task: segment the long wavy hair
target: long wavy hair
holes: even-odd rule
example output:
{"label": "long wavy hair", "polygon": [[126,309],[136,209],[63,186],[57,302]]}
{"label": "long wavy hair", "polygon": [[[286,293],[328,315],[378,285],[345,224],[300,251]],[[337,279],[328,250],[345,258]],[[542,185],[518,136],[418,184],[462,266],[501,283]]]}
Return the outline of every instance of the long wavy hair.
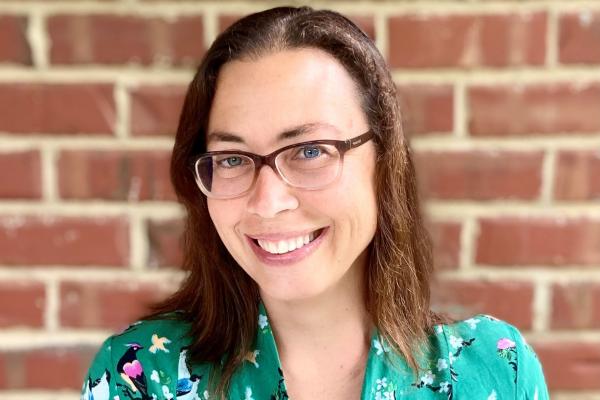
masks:
{"label": "long wavy hair", "polygon": [[361,98],[361,106],[376,137],[377,228],[370,249],[369,261],[365,270],[366,306],[381,336],[405,359],[415,372],[419,371],[418,355],[432,328],[442,318],[430,310],[430,280],[432,273],[432,244],[421,217],[414,169],[408,144],[402,132],[400,112],[394,83],[384,60],[371,39],[347,18],[336,12],[305,7],[278,7],[243,17],[218,36],[205,55],[188,89],[179,122],[171,162],[171,179],[179,200],[187,210],[183,244],[183,267],[188,272],[179,289],[167,299],[154,305],[145,319],[164,318],[165,314],[171,314],[189,323],[192,342],[188,352],[192,362],[215,363],[215,374],[210,377],[211,386],[218,397],[226,397],[232,375],[242,363],[254,340],[257,328],[259,294],[257,285],[234,260],[220,239],[209,215],[206,199],[199,190],[189,167],[194,157],[206,150],[205,138],[210,108],[215,94],[217,78],[221,67],[232,60],[254,60],[277,51],[302,48],[316,48],[328,53],[344,66],[357,85]]}

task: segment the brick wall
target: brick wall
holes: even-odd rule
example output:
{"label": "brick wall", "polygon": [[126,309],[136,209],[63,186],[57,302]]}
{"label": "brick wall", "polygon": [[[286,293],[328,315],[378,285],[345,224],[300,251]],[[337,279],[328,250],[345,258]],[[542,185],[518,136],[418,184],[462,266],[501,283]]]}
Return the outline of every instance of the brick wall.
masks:
{"label": "brick wall", "polygon": [[[182,214],[168,181],[168,162],[181,101],[195,65],[217,33],[241,15],[276,4],[268,2],[106,0],[100,1],[1,1],[0,12],[0,399],[74,399],[91,357],[104,336],[130,322],[146,302],[162,297],[176,286],[181,276],[175,267],[179,262],[178,240]],[[518,1],[449,1],[322,2],[315,5],[337,9],[351,17],[373,38],[393,69],[416,159],[431,230],[436,243],[436,265],[441,273],[435,291],[439,304],[456,315],[487,311],[518,326],[540,354],[554,399],[600,399],[600,3],[593,1],[544,0]]]}

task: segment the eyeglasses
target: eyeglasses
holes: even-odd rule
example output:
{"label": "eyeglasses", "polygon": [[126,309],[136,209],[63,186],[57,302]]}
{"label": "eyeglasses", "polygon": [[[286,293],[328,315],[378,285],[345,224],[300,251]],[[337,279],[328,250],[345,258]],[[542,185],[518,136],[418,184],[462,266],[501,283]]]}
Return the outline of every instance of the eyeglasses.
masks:
{"label": "eyeglasses", "polygon": [[370,131],[348,140],[318,140],[299,143],[286,146],[264,156],[248,152],[233,150],[217,151],[204,153],[195,160],[193,166],[196,182],[203,193],[208,197],[218,199],[230,199],[244,195],[252,189],[262,166],[268,165],[278,174],[285,183],[293,187],[309,190],[321,189],[333,183],[340,175],[342,169],[344,154],[349,150],[360,146],[373,138],[374,134]]}

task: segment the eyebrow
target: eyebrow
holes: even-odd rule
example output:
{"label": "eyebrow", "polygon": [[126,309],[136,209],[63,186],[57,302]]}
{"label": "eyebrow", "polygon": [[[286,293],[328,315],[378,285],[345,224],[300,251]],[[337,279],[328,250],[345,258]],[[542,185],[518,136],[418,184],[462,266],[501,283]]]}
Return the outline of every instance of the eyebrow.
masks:
{"label": "eyebrow", "polygon": [[[323,122],[314,122],[299,125],[285,130],[278,135],[276,139],[278,142],[295,138],[312,133],[313,133],[319,129],[324,129],[332,130],[339,134],[339,130],[333,125]],[[240,143],[245,144],[244,139],[239,135],[229,132],[216,130],[207,135],[207,143],[214,141]]]}

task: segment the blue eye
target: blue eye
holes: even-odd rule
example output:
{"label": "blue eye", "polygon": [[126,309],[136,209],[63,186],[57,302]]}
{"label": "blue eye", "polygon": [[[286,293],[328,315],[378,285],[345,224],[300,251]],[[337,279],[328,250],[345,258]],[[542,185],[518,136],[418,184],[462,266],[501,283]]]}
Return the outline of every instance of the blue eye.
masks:
{"label": "blue eye", "polygon": [[242,161],[240,157],[231,157],[227,158],[227,161],[230,166],[235,166],[240,165]]}
{"label": "blue eye", "polygon": [[321,149],[317,147],[304,147],[303,150],[303,154],[305,158],[314,158],[318,157],[321,153]]}
{"label": "blue eye", "polygon": [[229,168],[236,167],[242,165],[243,161],[241,157],[237,156],[231,156],[229,157],[228,157],[218,161],[218,165],[225,168]]}

